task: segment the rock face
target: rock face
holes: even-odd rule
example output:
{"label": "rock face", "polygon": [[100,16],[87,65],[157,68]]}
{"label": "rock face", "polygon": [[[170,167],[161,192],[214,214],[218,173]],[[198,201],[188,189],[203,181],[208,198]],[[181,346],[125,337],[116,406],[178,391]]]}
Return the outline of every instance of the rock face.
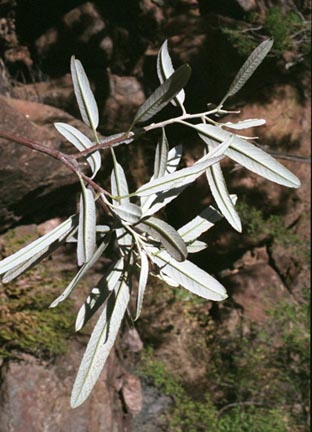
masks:
{"label": "rock face", "polygon": [[114,354],[110,356],[109,360],[91,396],[82,406],[72,410],[69,405],[69,399],[74,379],[84,347],[77,342],[71,344],[71,349],[68,355],[58,358],[53,365],[25,354],[23,361],[11,361],[1,368],[0,409],[0,432],[40,432],[45,431],[54,432],[120,432],[124,430],[123,425],[121,402],[115,389],[114,384],[120,372],[117,359]]}
{"label": "rock face", "polygon": [[[1,138],[0,183],[2,191],[0,201],[0,222],[2,230],[24,218],[31,217],[42,221],[45,217],[45,211],[66,214],[75,211],[75,186],[77,182],[75,177],[69,170],[53,159],[15,143]],[[52,148],[70,152],[72,148],[54,129],[53,122],[59,121],[69,123],[88,134],[88,129],[82,123],[63,111],[43,104],[1,97],[0,101],[1,107],[0,130],[13,135],[24,137]],[[57,193],[62,188],[62,194]]]}

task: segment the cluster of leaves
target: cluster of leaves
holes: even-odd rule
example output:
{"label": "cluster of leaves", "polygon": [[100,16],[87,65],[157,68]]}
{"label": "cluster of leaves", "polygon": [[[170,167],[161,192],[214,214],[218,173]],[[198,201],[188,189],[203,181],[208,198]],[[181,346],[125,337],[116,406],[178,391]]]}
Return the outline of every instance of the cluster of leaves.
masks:
{"label": "cluster of leaves", "polygon": [[301,62],[304,58],[308,59],[310,54],[311,48],[310,40],[311,36],[311,23],[299,11],[290,9],[286,14],[278,5],[269,9],[264,19],[258,14],[253,12],[248,15],[245,23],[238,24],[236,28],[222,27],[222,31],[237,50],[240,55],[244,56],[249,52],[256,47],[260,40],[269,36],[273,38],[275,42],[274,46],[273,55],[279,58],[284,55],[285,51],[292,51],[293,60],[294,64]]}
{"label": "cluster of leaves", "polygon": [[[166,41],[162,46],[157,59],[157,71],[161,84],[138,110],[128,131],[100,140],[97,131],[99,120],[98,109],[85,72],[79,60],[71,58],[71,70],[75,93],[83,121],[89,126],[92,140],[73,127],[63,123],[56,123],[55,127],[79,152],[78,156],[86,158],[91,171],[91,176],[83,174],[75,156],[63,154],[60,160],[76,173],[81,183],[80,208],[79,214],[73,215],[52,231],[0,262],[0,271],[4,284],[9,282],[40,261],[66,242],[71,241],[77,243],[77,260],[80,270],[59,297],[51,303],[51,307],[56,307],[68,297],[86,273],[104,253],[109,244],[115,242],[118,252],[118,257],[94,288],[78,312],[75,328],[78,332],[102,305],[103,308],[90,339],[74,385],[71,401],[72,407],[77,407],[87,398],[98,378],[115,340],[124,315],[132,319],[129,304],[134,269],[139,269],[137,303],[134,319],[139,317],[149,272],[175,287],[179,285],[207,300],[221,301],[227,297],[224,287],[210,275],[187,259],[187,255],[204,249],[207,245],[198,239],[201,234],[209,229],[224,216],[235,230],[241,231],[241,222],[235,207],[236,197],[229,194],[222,172],[220,161],[226,156],[250,170],[270,180],[289,187],[299,187],[300,183],[297,177],[266,153],[240,135],[231,132],[265,124],[263,119],[249,119],[234,123],[223,123],[216,120],[228,112],[222,108],[227,99],[239,91],[271,49],[273,42],[267,39],[254,50],[239,71],[219,105],[214,109],[195,114],[187,114],[184,104],[184,89],[189,79],[191,71],[189,65],[182,65],[175,72],[170,58]],[[158,128],[162,132],[156,148],[153,177],[146,183],[130,194],[124,170],[117,160],[112,146],[131,143],[137,136]],[[184,189],[204,173],[219,210],[210,206],[185,225],[177,230],[154,215],[182,193]],[[179,145],[169,148],[165,128],[175,123],[192,128],[205,144],[206,152],[192,167],[178,169],[183,149]],[[113,163],[110,192],[103,189],[94,179],[101,166],[101,156],[99,150],[110,146]],[[153,123],[137,129],[137,125],[148,121],[169,103],[182,110],[181,115],[159,123]],[[105,213],[105,223],[100,225],[97,209]]]}

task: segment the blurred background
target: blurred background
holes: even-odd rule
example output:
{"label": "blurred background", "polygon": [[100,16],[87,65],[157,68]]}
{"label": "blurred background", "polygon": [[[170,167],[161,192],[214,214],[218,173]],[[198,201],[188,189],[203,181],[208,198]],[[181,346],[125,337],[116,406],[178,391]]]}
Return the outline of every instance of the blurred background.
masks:
{"label": "blurred background", "polygon": [[[230,192],[238,195],[238,210],[243,223],[243,232],[240,236],[224,220],[207,234],[208,250],[194,256],[194,261],[221,281],[229,291],[229,298],[221,304],[204,301],[179,288],[167,287],[150,276],[141,318],[133,329],[126,323],[98,384],[87,402],[74,411],[69,408],[70,391],[84,350],[95,321],[79,334],[74,333],[75,316],[86,295],[110,263],[114,251],[109,251],[66,303],[56,309],[47,309],[50,302],[64,289],[75,273],[74,250],[70,245],[14,282],[0,287],[0,432],[67,431],[83,432],[157,431],[186,432],[298,432],[309,430],[309,297],[310,275],[310,66],[311,3],[304,0],[202,0],[62,1],[0,0],[0,130],[40,142],[63,151],[72,150],[52,125],[57,121],[67,122],[89,134],[81,120],[74,96],[69,67],[71,54],[81,60],[91,82],[100,111],[100,132],[104,136],[127,130],[138,108],[157,86],[156,57],[162,43],[166,38],[175,67],[188,62],[194,71],[186,90],[186,107],[189,112],[204,112],[208,103],[217,104],[222,98],[237,71],[253,49],[269,36],[274,38],[274,49],[242,90],[228,102],[227,108],[241,111],[239,119],[266,118],[267,125],[249,131],[250,136],[258,136],[257,145],[270,152],[299,177],[303,185],[297,190],[284,188],[250,173],[226,160],[223,165]],[[2,258],[51,229],[75,211],[79,186],[74,176],[56,162],[16,144],[0,139],[0,253]],[[152,133],[127,146],[116,149],[118,159],[126,170],[133,189],[148,179],[152,170],[157,134]],[[177,228],[213,201],[204,177],[200,179],[169,206],[163,217]],[[171,126],[167,132],[171,147],[182,142],[185,149],[182,166],[191,164],[202,155],[202,143],[192,132]],[[103,152],[103,167],[98,182],[107,187],[111,166],[109,154]],[[164,119],[176,114],[175,107],[167,107],[156,119]],[[238,119],[232,115],[225,118],[230,121]]]}

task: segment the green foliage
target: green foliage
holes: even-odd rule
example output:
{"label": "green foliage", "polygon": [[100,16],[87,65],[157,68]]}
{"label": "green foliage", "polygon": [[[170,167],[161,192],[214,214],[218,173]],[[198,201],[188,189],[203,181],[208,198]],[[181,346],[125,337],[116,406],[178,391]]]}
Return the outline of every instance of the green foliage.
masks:
{"label": "green foliage", "polygon": [[[55,273],[48,270],[46,266],[40,265],[28,272],[28,278],[4,286],[0,298],[0,358],[18,357],[19,352],[27,352],[41,357],[65,353],[68,347],[68,339],[73,331],[73,322],[74,316],[71,302],[63,305],[56,311],[47,308],[53,297],[68,276],[64,277],[56,277]],[[6,253],[13,252],[22,245],[37,238],[34,232],[13,229],[7,232],[4,237]]]}
{"label": "green foliage", "polygon": [[246,57],[250,51],[256,47],[260,40],[269,36],[274,39],[274,47],[271,54],[280,59],[288,51],[292,52],[292,61],[294,64],[302,61],[303,57],[309,62],[309,57],[311,50],[311,28],[308,17],[305,19],[296,11],[290,7],[287,12],[283,12],[281,7],[277,6],[269,8],[264,20],[259,14],[253,12],[246,15],[246,22],[238,24],[236,28],[221,27],[221,31],[235,48],[241,56]]}
{"label": "green foliage", "polygon": [[218,409],[214,403],[211,395],[207,392],[200,401],[191,397],[182,385],[181,381],[168,372],[162,362],[158,360],[153,360],[153,350],[149,347],[143,354],[141,366],[139,372],[141,375],[152,379],[154,385],[160,389],[165,394],[172,397],[174,402],[173,411],[167,414],[168,426],[168,432],[203,432],[207,431],[216,432],[248,432],[252,430],[259,432],[287,432],[287,426],[285,421],[285,417],[279,409],[274,409],[259,407],[252,404],[249,405],[239,404],[228,405],[224,411]]}
{"label": "green foliage", "polygon": [[292,45],[292,35],[303,27],[302,21],[296,12],[290,11],[285,16],[282,12],[280,7],[273,7],[268,10],[268,13],[263,27],[266,32],[274,38],[275,44],[275,49],[281,53],[282,53],[286,50],[291,49]]}
{"label": "green foliage", "polygon": [[299,235],[291,229],[286,226],[281,216],[277,215],[270,215],[269,217],[265,218],[262,211],[248,204],[244,200],[237,204],[237,209],[240,215],[246,234],[248,235],[252,242],[256,243],[265,238],[270,239],[273,243],[273,245],[278,245],[286,248],[290,248],[292,255],[298,259],[304,260],[305,263],[309,263],[309,247],[307,242],[303,241]]}

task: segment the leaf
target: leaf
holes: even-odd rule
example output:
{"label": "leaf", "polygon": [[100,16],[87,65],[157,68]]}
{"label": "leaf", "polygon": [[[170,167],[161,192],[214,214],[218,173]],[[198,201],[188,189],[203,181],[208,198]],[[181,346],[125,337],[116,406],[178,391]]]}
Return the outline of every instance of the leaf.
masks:
{"label": "leaf", "polygon": [[[161,194],[150,194],[152,195],[140,197],[141,207],[143,215],[148,216],[155,214],[159,210],[166,205],[176,197],[171,195],[166,199],[168,200],[163,200]],[[170,150],[167,157],[166,168],[165,173],[168,174],[175,172],[178,165],[181,159],[182,154],[183,150],[183,145],[177,145]]]}
{"label": "leaf", "polygon": [[162,177],[165,174],[167,166],[168,153],[169,149],[168,142],[165,132],[165,128],[162,128],[162,136],[161,141],[157,144],[155,156],[154,169],[154,173],[153,177],[156,178]]}
{"label": "leaf", "polygon": [[125,222],[130,224],[134,224],[138,222],[142,217],[142,211],[140,207],[134,204],[130,203],[124,203],[123,205],[117,206],[112,207],[114,212]]}
{"label": "leaf", "polygon": [[71,293],[85,275],[89,269],[93,266],[102,255],[108,245],[110,240],[110,236],[107,237],[109,238],[105,238],[94,253],[90,260],[82,266],[78,272],[69,284],[61,295],[51,303],[49,307],[55,307],[61,302],[65,300]]}
{"label": "leaf", "polygon": [[[93,146],[93,143],[82,133],[77,129],[70,125],[63,123],[54,123],[55,127],[61,135],[62,135],[80,151],[87,149]],[[99,151],[96,151],[89,156],[85,158],[89,164],[92,171],[92,179],[96,174],[101,166],[101,156]]]}
{"label": "leaf", "polygon": [[221,124],[223,125],[221,126],[225,126],[229,128],[239,130],[255,127],[264,125],[266,122],[266,120],[262,119],[245,119],[247,120],[243,120],[236,123],[229,122]]}
{"label": "leaf", "polygon": [[[71,407],[74,408],[79,406],[86,400],[94,386],[103,368],[115,340],[124,315],[127,309],[130,297],[127,281],[127,272],[125,271],[124,276],[118,282],[114,290],[114,294],[110,296],[108,301],[103,310],[92,333],[84,355],[73,387],[71,399]],[[114,309],[113,310],[110,316],[110,309]]]}
{"label": "leaf", "polygon": [[113,265],[105,276],[101,278],[96,287],[92,289],[90,294],[78,312],[75,327],[76,332],[81,330],[81,329],[91,318],[99,308],[109,297],[113,291],[116,285],[122,276],[124,265],[124,260],[125,259],[121,258]]}
{"label": "leaf", "polygon": [[143,250],[139,249],[140,257],[140,274],[138,288],[137,303],[135,321],[139,318],[141,311],[143,302],[144,294],[147,283],[149,270],[149,266],[148,259],[146,254]]}
{"label": "leaf", "polygon": [[183,151],[183,146],[180,144],[177,145],[170,150],[168,154],[168,158],[166,168],[166,173],[169,174],[176,171],[181,159]]}
{"label": "leaf", "polygon": [[80,208],[79,219],[78,232],[77,255],[78,265],[80,266],[89,261],[93,256],[96,245],[96,208],[94,199],[92,191],[86,187],[81,180],[82,190],[80,201]]}
{"label": "leaf", "polygon": [[217,162],[221,159],[223,154],[229,145],[229,139],[217,148],[197,161],[193,166],[185,168],[164,176],[160,178],[152,180],[139,188],[135,193],[135,195],[142,196],[150,195],[152,193],[156,193],[168,190],[169,189],[174,189],[191,183],[204,172],[211,165]]}
{"label": "leaf", "polygon": [[161,270],[164,273],[171,279],[179,283],[183,287],[193,293],[208,300],[221,301],[227,298],[226,290],[218,281],[191,262],[187,260],[182,262],[178,262],[171,257],[165,250],[160,252],[155,248],[149,250],[152,252],[151,259]]}
{"label": "leaf", "polygon": [[188,253],[197,253],[206,249],[208,246],[206,243],[198,240],[195,240],[195,241],[187,245],[187,249]]}
{"label": "leaf", "polygon": [[195,127],[202,139],[206,142],[206,137],[209,137],[209,144],[213,143],[212,139],[221,142],[232,136],[232,140],[229,147],[225,152],[226,155],[249,170],[272,181],[285,186],[297,188],[300,186],[300,180],[286,168],[265,152],[252,144],[218,127],[206,124],[200,124]]}
{"label": "leaf", "polygon": [[[157,61],[157,73],[161,84],[167,79],[174,73],[174,69],[172,63],[168,50],[168,42],[169,41],[165,40],[161,47],[158,54]],[[174,106],[178,106],[178,105],[182,107],[185,99],[185,93],[183,89],[176,95],[177,96],[170,101]]]}
{"label": "leaf", "polygon": [[95,132],[98,126],[99,121],[99,117],[97,105],[87,77],[83,67],[80,61],[76,60],[73,55],[71,58],[71,72],[74,88],[75,95],[77,100],[82,119],[83,119],[84,123],[88,125]]}
{"label": "leaf", "polygon": [[186,259],[187,255],[187,251],[186,246],[180,235],[178,233],[173,227],[162,220],[158,219],[159,218],[150,217],[136,225],[136,228],[150,235],[154,240],[159,241],[164,248],[168,251],[168,253],[178,261],[182,261]]}
{"label": "leaf", "polygon": [[[117,200],[118,199],[113,200],[114,206],[119,206],[130,203],[129,192],[129,190],[125,173],[122,167],[117,161],[115,157],[113,157],[114,167],[111,174],[111,192],[113,196],[118,197],[124,197]],[[132,236],[126,232],[124,228],[117,228],[116,231],[116,237],[122,253],[124,253],[126,249],[130,247],[132,243]]]}
{"label": "leaf", "polygon": [[163,281],[170,286],[175,288],[178,287],[179,287],[179,283],[178,283],[173,280],[168,276],[160,270],[159,272],[159,276],[158,277]]}
{"label": "leaf", "polygon": [[77,215],[73,215],[48,233],[34,241],[28,245],[11,255],[0,261],[0,274],[3,274],[23,264],[28,260],[39,254],[44,254],[49,246],[58,241],[62,239],[68,235],[72,235],[74,229],[76,228],[78,219]]}
{"label": "leaf", "polygon": [[255,48],[238,72],[230,86],[226,94],[222,100],[220,104],[222,106],[226,99],[231,96],[235,95],[243,86],[255,71],[262,62],[268,53],[271,49],[273,44],[273,40],[267,39]]}
{"label": "leaf", "polygon": [[215,225],[218,221],[222,220],[222,215],[215,209],[211,205],[205,209],[197,216],[178,230],[178,232],[184,241],[184,242],[189,243],[194,241],[203,233],[208,230]]}
{"label": "leaf", "polygon": [[225,179],[224,179],[220,164],[216,163],[207,169],[206,174],[209,185],[213,196],[217,204],[219,209],[223,215],[234,229],[241,233],[242,230],[241,221],[235,209],[226,185]]}
{"label": "leaf", "polygon": [[179,67],[173,74],[173,75],[157,88],[152,94],[139,109],[133,121],[132,127],[130,129],[137,123],[142,122],[148,120],[165,107],[179,92],[187,83],[190,77],[191,73],[191,69],[189,65],[186,64]]}

